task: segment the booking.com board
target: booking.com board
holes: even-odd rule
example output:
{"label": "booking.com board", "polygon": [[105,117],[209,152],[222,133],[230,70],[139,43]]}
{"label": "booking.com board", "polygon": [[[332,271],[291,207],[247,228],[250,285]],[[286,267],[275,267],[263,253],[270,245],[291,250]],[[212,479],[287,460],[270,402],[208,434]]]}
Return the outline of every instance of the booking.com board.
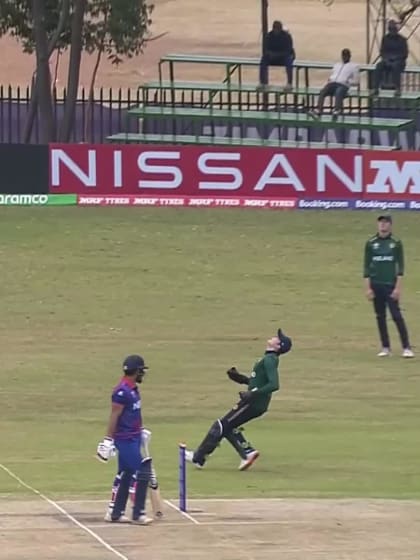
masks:
{"label": "booking.com board", "polygon": [[48,205],[67,204],[89,206],[149,206],[270,208],[279,210],[292,209],[420,210],[420,158],[418,152],[351,150],[343,149],[328,150],[236,147],[127,145],[101,144],[51,144],[48,149],[48,184],[46,189],[29,194],[0,194],[0,204],[23,204]]}

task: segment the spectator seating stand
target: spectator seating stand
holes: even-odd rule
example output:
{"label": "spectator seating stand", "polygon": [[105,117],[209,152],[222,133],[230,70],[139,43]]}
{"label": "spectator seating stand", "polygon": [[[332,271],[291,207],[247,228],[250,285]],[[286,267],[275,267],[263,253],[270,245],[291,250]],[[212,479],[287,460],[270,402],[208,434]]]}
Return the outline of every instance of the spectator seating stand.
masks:
{"label": "spectator seating stand", "polygon": [[[414,139],[415,123],[420,102],[420,86],[416,91],[404,90],[397,98],[392,91],[383,90],[377,97],[372,97],[366,88],[351,88],[345,102],[343,114],[334,120],[328,112],[328,97],[326,101],[326,112],[317,120],[307,114],[316,105],[321,88],[312,85],[314,71],[328,72],[332,67],[331,63],[311,61],[295,61],[295,84],[291,92],[287,92],[280,86],[271,85],[261,91],[256,84],[243,82],[243,68],[259,66],[259,58],[197,55],[168,54],[161,59],[159,65],[159,80],[141,85],[141,106],[128,110],[127,117],[135,126],[126,126],[125,132],[108,137],[109,142],[132,143],[193,144],[228,146],[276,146],[291,147],[396,149],[400,148],[400,131],[408,131]],[[221,65],[224,69],[224,79],[218,82],[181,81],[175,80],[175,67],[178,63],[187,64]],[[376,140],[378,132],[388,132],[390,146],[379,146]],[[420,84],[420,67],[409,67],[403,76],[413,76]],[[368,84],[373,65],[361,65],[361,73],[368,77],[363,83]],[[350,141],[346,131],[360,131],[356,143]],[[247,127],[257,128],[259,137],[248,138]],[[319,140],[319,129],[333,130],[334,134],[322,134],[323,142]],[[169,80],[164,80],[164,68],[169,68]]]}
{"label": "spectator seating stand", "polygon": [[[389,131],[393,137],[392,148],[399,149],[398,132],[408,130],[414,126],[413,119],[404,119],[372,118],[368,116],[348,116],[334,120],[328,114],[321,119],[315,120],[304,113],[297,113],[277,111],[216,109],[211,105],[205,108],[199,108],[168,106],[157,106],[144,104],[128,111],[129,118],[156,120],[164,121],[162,129],[171,129],[169,134],[165,132],[160,135],[140,133],[122,133],[110,136],[108,140],[112,142],[145,142],[149,140],[156,143],[160,136],[163,143],[201,143],[206,142],[210,144],[224,141],[225,145],[244,145],[250,139],[242,138],[234,138],[230,135],[217,141],[216,126],[220,125],[229,127],[250,125],[263,128],[292,127],[297,129],[319,127],[338,130],[364,130],[372,133],[376,131]],[[286,141],[281,139],[268,141],[262,138],[253,140],[259,145],[268,145],[285,146]],[[311,146],[311,140],[293,142],[293,146]],[[203,125],[209,125],[211,132],[206,141],[203,134]],[[350,147],[369,147],[373,149],[379,148],[371,142],[367,144],[354,145]],[[192,135],[191,133],[194,123],[199,123]],[[342,143],[340,147],[349,147],[351,145]],[[327,141],[323,147],[330,147]],[[316,142],[316,147],[320,147],[320,143]]]}

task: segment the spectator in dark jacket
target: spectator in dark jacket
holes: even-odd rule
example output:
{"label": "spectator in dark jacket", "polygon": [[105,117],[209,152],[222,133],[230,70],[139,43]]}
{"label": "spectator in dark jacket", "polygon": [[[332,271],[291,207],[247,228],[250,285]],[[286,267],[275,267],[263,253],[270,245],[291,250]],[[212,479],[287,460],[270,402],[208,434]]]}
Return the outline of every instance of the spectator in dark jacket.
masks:
{"label": "spectator in dark jacket", "polygon": [[283,24],[279,21],[274,21],[272,29],[265,38],[264,43],[263,55],[260,62],[260,87],[263,88],[268,84],[268,72],[269,66],[283,66],[286,68],[287,80],[286,90],[291,90],[293,81],[293,62],[295,58],[295,54],[293,46],[293,40],[291,34],[287,31],[283,29]]}
{"label": "spectator in dark jacket", "polygon": [[383,37],[380,50],[381,59],[376,66],[373,76],[373,94],[377,95],[380,87],[385,75],[390,71],[393,86],[394,86],[396,95],[399,95],[401,91],[401,76],[405,68],[408,55],[408,46],[406,38],[398,33],[398,25],[396,21],[390,20],[388,24],[388,33]]}

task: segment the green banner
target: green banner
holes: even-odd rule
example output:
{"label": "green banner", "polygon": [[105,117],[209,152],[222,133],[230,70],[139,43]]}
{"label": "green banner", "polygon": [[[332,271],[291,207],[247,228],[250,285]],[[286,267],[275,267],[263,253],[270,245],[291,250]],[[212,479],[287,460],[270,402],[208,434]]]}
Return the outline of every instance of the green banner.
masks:
{"label": "green banner", "polygon": [[73,194],[4,194],[0,194],[0,206],[42,206],[73,205],[77,205],[77,195]]}
{"label": "green banner", "polygon": [[77,195],[75,194],[51,194],[49,195],[48,196],[48,200],[47,205],[55,205],[53,206],[62,205],[76,205],[77,203]]}

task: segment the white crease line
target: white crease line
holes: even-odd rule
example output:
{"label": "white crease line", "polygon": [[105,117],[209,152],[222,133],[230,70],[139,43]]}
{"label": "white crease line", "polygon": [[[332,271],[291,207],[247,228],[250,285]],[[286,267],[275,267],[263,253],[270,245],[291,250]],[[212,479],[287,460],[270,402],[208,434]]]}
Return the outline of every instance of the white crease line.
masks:
{"label": "white crease line", "polygon": [[[208,503],[216,502],[224,503],[235,502],[239,503],[242,502],[246,503],[259,502],[279,502],[290,501],[301,502],[308,501],[327,502],[332,499],[335,502],[351,502],[364,501],[364,499],[354,498],[333,498],[329,497],[325,498],[297,497],[262,497],[258,498],[189,498],[189,502],[197,504],[201,502]],[[98,499],[60,499],[56,502],[66,504],[71,504],[108,503],[108,500]],[[405,499],[385,499],[372,499],[372,503],[379,502],[387,502],[394,501],[401,502]],[[407,500],[404,501],[416,502],[416,500]],[[9,493],[6,497],[11,497]]]}
{"label": "white crease line", "polygon": [[0,463],[0,468],[21,485],[52,506],[78,527],[87,533],[109,551],[122,560],[128,560],[128,558],[114,548],[93,531],[80,522],[57,503],[47,497],[39,491],[25,482],[4,465]]}
{"label": "white crease line", "polygon": [[[167,522],[164,518],[153,522],[151,526],[155,527],[159,526],[164,527],[170,526],[179,527],[185,527],[186,523],[181,520],[177,522]],[[132,530],[132,526],[128,523],[123,524],[113,523],[115,524],[105,523],[101,524],[95,524],[95,528],[105,528],[110,529],[110,525],[112,525],[111,530],[114,526],[118,526],[119,531],[123,527]]]}
{"label": "white crease line", "polygon": [[58,502],[56,503],[69,504],[77,504],[102,503],[109,503],[109,500],[97,499],[80,499],[82,500],[74,499],[61,499],[56,501]]}
{"label": "white crease line", "polygon": [[[330,497],[322,498],[300,497],[277,497],[260,498],[189,498],[189,502],[198,505],[201,503],[225,503],[234,502],[238,503],[267,502],[288,502],[292,501],[297,503],[310,502],[317,502],[326,504],[331,500],[338,504],[357,503],[367,500],[363,498],[336,498]],[[95,498],[97,499],[57,499],[55,503],[68,504],[82,504],[99,503],[106,504],[110,501]],[[419,499],[414,500],[407,498],[396,499],[384,498],[372,499],[366,498],[374,505],[377,503],[396,503],[409,502],[417,505],[420,501]],[[10,493],[5,494],[0,493],[0,498],[14,498],[14,495]],[[16,501],[24,501],[24,496],[20,496]]]}
{"label": "white crease line", "polygon": [[200,525],[207,526],[214,526],[219,525],[228,526],[233,525],[231,526],[242,525],[306,525],[311,522],[291,521],[286,521],[282,520],[274,521],[259,520],[251,521],[244,521],[237,520],[239,521],[206,521],[200,522]]}
{"label": "white crease line", "polygon": [[198,525],[202,524],[200,522],[186,512],[181,511],[177,506],[173,504],[168,500],[164,500],[164,503],[168,505],[170,507],[175,510],[186,518],[194,523],[194,524]]}

